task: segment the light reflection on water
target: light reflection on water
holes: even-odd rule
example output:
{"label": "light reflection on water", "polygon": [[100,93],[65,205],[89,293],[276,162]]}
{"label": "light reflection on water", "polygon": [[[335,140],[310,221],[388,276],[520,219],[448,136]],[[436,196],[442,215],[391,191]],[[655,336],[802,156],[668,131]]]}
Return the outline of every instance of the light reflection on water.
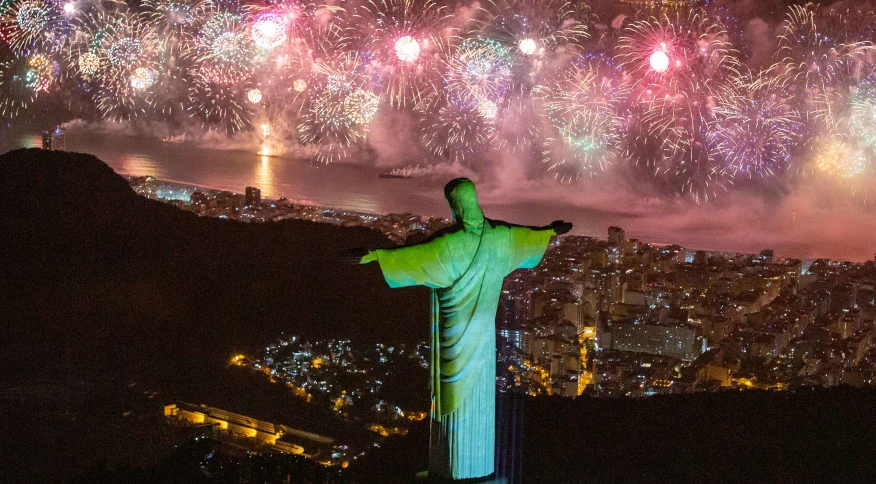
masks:
{"label": "light reflection on water", "polygon": [[353,210],[372,212],[408,211],[432,215],[448,215],[440,190],[436,191],[431,187],[441,187],[442,181],[384,179],[377,177],[380,170],[367,166],[336,164],[326,166],[302,160],[266,156],[244,151],[206,149],[189,144],[171,143],[137,137],[110,135],[79,135],[67,133],[66,150],[93,154],[122,175],[152,175],[159,179],[242,193],[247,185],[260,188],[263,197],[272,198],[285,197],[307,203],[323,204]]}

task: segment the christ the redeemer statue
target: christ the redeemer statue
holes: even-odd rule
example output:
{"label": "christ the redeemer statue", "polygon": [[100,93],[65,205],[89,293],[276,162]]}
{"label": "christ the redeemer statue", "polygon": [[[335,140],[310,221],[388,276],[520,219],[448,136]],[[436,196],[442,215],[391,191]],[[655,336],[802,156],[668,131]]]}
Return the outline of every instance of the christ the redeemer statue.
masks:
{"label": "christ the redeemer statue", "polygon": [[392,288],[420,285],[431,288],[431,391],[432,403],[428,477],[463,479],[486,477],[494,473],[495,463],[496,334],[495,318],[504,277],[518,268],[533,268],[540,262],[552,236],[568,232],[572,225],[558,220],[546,227],[525,227],[485,218],[478,202],[474,185],[470,179],[458,178],[445,185],[445,195],[453,213],[454,225],[439,231],[422,243],[390,249],[363,251],[360,263],[378,262],[386,281]]}

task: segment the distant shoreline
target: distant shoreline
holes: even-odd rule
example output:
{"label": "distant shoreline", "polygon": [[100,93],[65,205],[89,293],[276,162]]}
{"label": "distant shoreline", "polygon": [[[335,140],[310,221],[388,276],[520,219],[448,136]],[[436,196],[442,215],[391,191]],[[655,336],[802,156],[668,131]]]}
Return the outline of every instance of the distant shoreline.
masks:
{"label": "distant shoreline", "polygon": [[[320,209],[337,210],[350,214],[380,217],[391,215],[395,212],[384,213],[355,210],[321,204],[304,199],[294,199],[282,197],[288,203],[312,207]],[[754,252],[715,250],[687,247],[680,244],[647,241],[643,240],[645,244],[658,247],[663,247],[676,245],[691,253],[699,251],[726,256],[747,255],[758,255]],[[216,190],[241,195],[239,192],[173,180],[161,179],[153,177],[158,182],[190,189],[201,190]],[[839,259],[818,258],[776,257],[779,259],[794,259],[809,262],[817,260],[826,260],[834,262],[845,262]],[[120,174],[130,182],[131,178],[148,177],[152,175],[140,175]],[[597,240],[605,240],[603,238],[571,233],[572,236],[591,237]],[[280,198],[264,198],[263,201],[270,202],[279,202]],[[852,262],[858,264],[863,262]]]}

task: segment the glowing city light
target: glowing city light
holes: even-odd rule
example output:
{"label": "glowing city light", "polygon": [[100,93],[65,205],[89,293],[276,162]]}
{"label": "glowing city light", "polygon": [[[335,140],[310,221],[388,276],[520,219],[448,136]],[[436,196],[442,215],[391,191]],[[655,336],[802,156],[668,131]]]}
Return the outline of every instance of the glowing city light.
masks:
{"label": "glowing city light", "polygon": [[395,46],[395,52],[399,60],[403,62],[415,62],[419,57],[421,49],[419,43],[410,36],[403,36],[396,41]]}

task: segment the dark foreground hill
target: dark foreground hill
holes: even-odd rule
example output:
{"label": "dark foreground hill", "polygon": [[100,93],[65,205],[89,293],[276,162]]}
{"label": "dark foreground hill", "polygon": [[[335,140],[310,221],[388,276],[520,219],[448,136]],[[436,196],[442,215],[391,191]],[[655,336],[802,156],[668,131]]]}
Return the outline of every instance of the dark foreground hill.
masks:
{"label": "dark foreground hill", "polygon": [[[876,483],[876,417],[876,389],[839,387],[824,389],[803,389],[790,392],[736,391],[629,399],[587,398],[536,398],[500,394],[499,413],[506,415],[499,422],[502,458],[498,465],[510,482],[535,483],[698,483]],[[356,476],[378,476],[372,482],[412,482],[405,477],[422,464],[428,449],[428,431],[425,427],[368,456],[365,461],[350,467]],[[506,429],[516,428],[516,436]]]}
{"label": "dark foreground hill", "polygon": [[333,337],[394,342],[427,339],[428,297],[423,290],[389,290],[374,266],[346,266],[338,261],[344,249],[359,246],[387,246],[387,240],[374,231],[293,220],[255,225],[198,216],[136,195],[123,178],[91,155],[20,149],[0,156],[0,293],[5,321],[2,338],[5,345],[0,360],[5,368],[26,367],[28,372],[43,371],[56,378],[57,372],[75,368],[132,373],[177,367],[183,359],[224,364],[236,350],[247,350],[279,335],[279,331],[296,332],[310,338]]}
{"label": "dark foreground hill", "polygon": [[[347,228],[294,220],[260,224],[205,218],[136,195],[124,179],[91,155],[20,149],[0,156],[0,409],[7,410],[1,434],[20,436],[3,442],[0,455],[45,470],[47,462],[92,465],[103,453],[110,464],[136,454],[138,434],[121,415],[134,408],[116,389],[131,389],[159,393],[152,401],[186,401],[203,403],[341,438],[355,432],[326,411],[306,405],[260,375],[227,365],[232,354],[251,351],[284,332],[312,339],[331,337],[388,342],[424,341],[428,334],[428,293],[425,289],[389,290],[376,266],[345,266],[339,257],[350,247],[391,245],[380,233],[364,228]],[[427,382],[416,381],[410,394],[428,406]],[[43,475],[48,483],[64,473]],[[120,431],[114,438],[100,436]]]}
{"label": "dark foreground hill", "polygon": [[[280,387],[237,367],[227,368],[228,357],[288,330],[313,338],[336,336],[359,340],[403,341],[426,339],[427,296],[423,290],[388,290],[376,268],[339,265],[337,255],[347,247],[388,244],[375,232],[302,222],[250,224],[203,218],[136,196],[123,179],[91,156],[28,150],[0,155],[0,411],[0,482],[285,482],[344,482],[377,483],[410,482],[412,473],[425,467],[429,442],[426,422],[371,453],[340,475],[315,469],[310,461],[258,461],[200,472],[194,455],[168,450],[173,439],[160,417],[160,403],[174,398],[212,404],[270,420],[281,420],[324,433],[344,432],[331,417],[301,406]],[[501,470],[515,482],[575,483],[666,482],[715,483],[876,482],[876,390],[836,388],[778,393],[756,392],[688,395],[631,400],[500,397]],[[427,398],[424,384],[411,384],[411,392]]]}

